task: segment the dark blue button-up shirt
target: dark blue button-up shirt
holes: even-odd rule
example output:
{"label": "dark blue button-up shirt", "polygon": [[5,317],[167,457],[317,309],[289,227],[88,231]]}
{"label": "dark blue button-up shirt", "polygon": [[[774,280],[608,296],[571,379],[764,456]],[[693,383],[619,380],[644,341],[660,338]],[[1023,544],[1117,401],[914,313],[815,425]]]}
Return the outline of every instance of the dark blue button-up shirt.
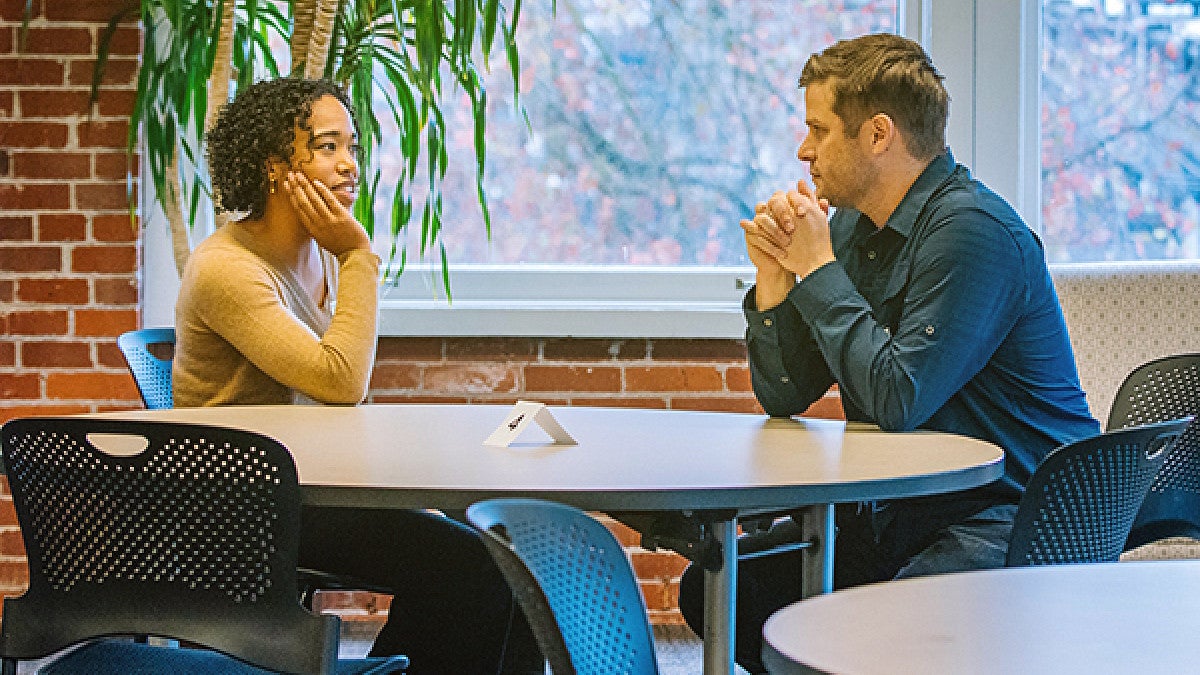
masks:
{"label": "dark blue button-up shirt", "polygon": [[838,209],[829,222],[836,259],[797,283],[783,304],[766,312],[755,311],[753,290],[746,296],[747,342],[754,390],[765,411],[778,417],[801,413],[836,381],[848,419],[872,422],[887,430],[931,429],[992,441],[1007,452],[1004,478],[973,493],[985,501],[1016,501],[1039,461],[1057,446],[1100,432],[1081,389],[1066,326],[1038,238],[1004,200],[977,181],[947,152],[931,162],[881,229],[852,208]]}

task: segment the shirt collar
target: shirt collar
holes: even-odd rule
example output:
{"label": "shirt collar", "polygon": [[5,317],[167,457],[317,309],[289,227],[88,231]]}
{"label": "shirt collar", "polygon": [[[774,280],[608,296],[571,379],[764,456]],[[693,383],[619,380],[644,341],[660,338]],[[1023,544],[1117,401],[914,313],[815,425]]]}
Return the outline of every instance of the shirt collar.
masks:
{"label": "shirt collar", "polygon": [[933,159],[913,184],[903,199],[887,220],[886,227],[892,228],[907,239],[917,218],[932,194],[954,170],[956,164],[950,149],[947,150]]}

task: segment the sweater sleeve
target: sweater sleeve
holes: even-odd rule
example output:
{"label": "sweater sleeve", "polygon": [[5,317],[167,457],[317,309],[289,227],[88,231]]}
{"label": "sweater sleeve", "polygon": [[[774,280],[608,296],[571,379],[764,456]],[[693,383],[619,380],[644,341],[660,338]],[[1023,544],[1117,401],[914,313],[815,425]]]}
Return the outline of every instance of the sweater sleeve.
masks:
{"label": "sweater sleeve", "polygon": [[211,265],[196,280],[196,297],[203,298],[198,309],[203,321],[268,377],[319,402],[330,404],[357,404],[365,397],[373,364],[376,342],[378,257],[369,251],[354,250],[338,259],[338,282],[334,315],[324,335],[318,336],[290,312],[281,299],[281,292],[269,274],[253,269]]}

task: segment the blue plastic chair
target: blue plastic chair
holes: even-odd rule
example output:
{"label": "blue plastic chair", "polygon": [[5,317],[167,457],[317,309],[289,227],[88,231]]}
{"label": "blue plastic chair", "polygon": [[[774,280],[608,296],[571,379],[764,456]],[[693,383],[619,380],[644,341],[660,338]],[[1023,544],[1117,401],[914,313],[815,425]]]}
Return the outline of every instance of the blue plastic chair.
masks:
{"label": "blue plastic chair", "polygon": [[1016,566],[1117,561],[1123,550],[1135,518],[1153,481],[1177,442],[1186,433],[1195,433],[1195,426],[1189,427],[1190,420],[1185,419],[1106,432],[1060,447],[1045,458],[1034,473],[1019,504],[1007,554],[1007,566]]}
{"label": "blue plastic chair", "polygon": [[622,546],[605,527],[577,508],[551,502],[526,499],[494,499],[473,504],[467,511],[468,521],[482,533],[482,538],[512,588],[554,674],[610,674],[652,675],[658,673],[654,642],[643,597]]}
{"label": "blue plastic chair", "polygon": [[[29,563],[29,589],[21,598],[5,598],[0,633],[4,674],[15,674],[18,660],[45,658],[73,645],[87,643],[47,664],[40,672],[52,673],[255,673],[393,673],[408,667],[405,656],[337,660],[339,617],[312,614],[298,603],[296,584],[301,498],[293,457],[279,442],[256,433],[207,425],[84,418],[28,418],[9,421],[0,432],[4,462]],[[115,636],[158,636],[186,642],[196,648],[171,648],[109,638]]]}
{"label": "blue plastic chair", "polygon": [[118,337],[118,346],[133,376],[140,394],[147,409],[167,409],[173,407],[172,388],[172,364],[170,359],[162,359],[151,352],[149,345],[175,345],[175,330],[171,327],[149,328],[126,332]]}
{"label": "blue plastic chair", "polygon": [[[1165,357],[1144,364],[1129,374],[1118,389],[1107,422],[1109,430],[1200,415],[1200,354],[1192,353]],[[1170,537],[1188,537],[1200,540],[1200,431],[1191,432],[1177,444],[1153,483],[1135,520],[1125,548],[1130,550],[1154,541]]]}

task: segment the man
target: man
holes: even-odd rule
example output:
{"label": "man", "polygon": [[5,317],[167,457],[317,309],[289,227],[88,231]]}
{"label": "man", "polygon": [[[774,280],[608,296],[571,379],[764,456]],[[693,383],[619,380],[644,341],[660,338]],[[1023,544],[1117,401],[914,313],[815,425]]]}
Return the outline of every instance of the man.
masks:
{"label": "man", "polygon": [[[988,486],[947,495],[838,507],[834,587],[950,571],[1003,566],[1016,503],[1037,463],[1056,446],[1100,432],[1082,393],[1065,324],[1039,241],[1010,206],[955,163],[944,141],[949,100],[940,75],[918,43],[885,33],[842,41],[808,59],[799,82],[805,93],[807,135],[797,153],[809,165],[816,193],[805,185],[773,195],[743,226],[749,255],[757,270],[757,284],[744,299],[749,359],[755,395],[769,415],[801,414],[836,382],[848,419],[872,422],[887,430],[931,429],[985,439],[1006,450],[1005,476]],[[750,672],[761,672],[761,626],[771,612],[800,597],[800,553],[773,555],[739,564],[737,659]],[[685,574],[680,602],[685,618],[698,631],[703,620],[701,570],[696,565]],[[767,534],[742,537],[740,550],[757,550],[799,533],[796,524],[783,521]]]}

